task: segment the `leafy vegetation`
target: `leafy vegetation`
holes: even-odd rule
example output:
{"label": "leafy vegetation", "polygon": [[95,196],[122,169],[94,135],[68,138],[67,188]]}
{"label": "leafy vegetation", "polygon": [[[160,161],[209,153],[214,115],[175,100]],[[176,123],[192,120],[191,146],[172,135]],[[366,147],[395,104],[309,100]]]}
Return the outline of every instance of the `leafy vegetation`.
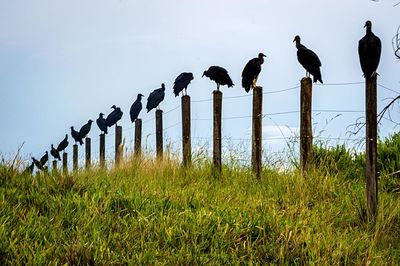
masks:
{"label": "leafy vegetation", "polygon": [[[215,178],[212,173],[211,164],[206,158],[197,160],[191,169],[182,168],[176,160],[166,159],[162,162],[131,160],[118,169],[105,172],[96,169],[69,175],[47,174],[33,175],[21,175],[9,163],[0,164],[0,265],[35,264],[81,264],[97,265],[130,264],[134,265],[147,264],[193,265],[206,264],[305,264],[328,265],[347,264],[400,265],[400,201],[398,192],[385,188],[387,181],[379,183],[379,213],[374,221],[368,221],[365,214],[365,186],[363,177],[361,154],[351,154],[343,145],[334,148],[320,147],[313,150],[316,167],[305,179],[295,170],[265,168],[260,180],[255,179],[250,170],[245,167],[225,165],[222,178]],[[380,143],[388,148],[380,147],[380,161],[386,172],[397,170],[399,161],[393,162],[390,156],[399,156],[389,146],[394,142],[398,143],[399,138],[395,136]]]}

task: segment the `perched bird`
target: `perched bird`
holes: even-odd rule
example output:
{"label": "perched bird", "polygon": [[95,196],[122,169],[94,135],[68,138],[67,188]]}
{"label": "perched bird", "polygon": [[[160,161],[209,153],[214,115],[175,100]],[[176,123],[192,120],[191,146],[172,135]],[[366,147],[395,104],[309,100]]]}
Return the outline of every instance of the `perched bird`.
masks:
{"label": "perched bird", "polygon": [[131,121],[133,124],[137,118],[139,114],[142,109],[142,106],[141,99],[145,96],[139,93],[137,96],[137,98],[131,106],[130,111],[130,115]]}
{"label": "perched bird", "polygon": [[371,31],[372,25],[371,21],[366,21],[365,25],[366,29],[366,33],[364,37],[359,40],[358,46],[358,50],[361,67],[364,74],[364,77],[368,79],[377,75],[376,71],[379,64],[381,52],[381,40]]}
{"label": "perched bird", "polygon": [[46,151],[44,155],[43,155],[39,161],[37,160],[33,157],[32,158],[33,162],[36,166],[38,169],[43,170],[44,170],[44,168],[48,160],[48,152]]}
{"label": "perched bird", "polygon": [[50,154],[56,159],[61,160],[59,152],[58,153],[57,149],[54,148],[53,144],[51,144],[51,149]]}
{"label": "perched bird", "polygon": [[68,145],[69,144],[68,139],[68,134],[66,134],[64,139],[58,144],[57,151],[60,152],[64,151]]}
{"label": "perched bird", "polygon": [[306,75],[308,78],[309,74],[313,75],[313,82],[315,82],[319,81],[323,83],[320,70],[321,64],[320,60],[316,54],[311,50],[302,45],[300,41],[301,41],[300,36],[296,35],[293,42],[296,42],[297,53],[297,57],[299,62],[306,70]]}
{"label": "perched bird", "polygon": [[214,81],[217,83],[217,89],[219,92],[219,86],[222,85],[226,85],[229,87],[235,86],[234,85],[226,69],[223,68],[218,66],[210,66],[208,70],[204,71],[202,77],[204,77],[205,76]]}
{"label": "perched bird", "polygon": [[80,144],[81,146],[83,143],[82,138],[80,136],[79,132],[73,129],[75,128],[73,126],[69,127],[71,128],[71,135],[75,141],[75,145],[78,141]]}
{"label": "perched bird", "polygon": [[267,57],[263,53],[259,53],[257,57],[250,60],[245,66],[242,72],[242,87],[249,93],[250,89],[256,87],[256,83],[258,78],[258,76],[261,71],[261,66],[264,62],[264,57]]}
{"label": "perched bird", "polygon": [[109,127],[113,126],[114,124],[116,125],[118,121],[122,118],[123,113],[120,108],[113,105],[111,108],[115,109],[106,117],[106,125]]}
{"label": "perched bird", "polygon": [[158,107],[156,108],[158,109],[159,104],[162,102],[165,96],[165,84],[163,83],[162,82],[161,87],[162,88],[156,89],[151,93],[150,94],[147,100],[147,104],[146,106],[147,112],[148,112],[154,108]]}
{"label": "perched bird", "polygon": [[93,121],[92,120],[88,120],[88,122],[80,128],[79,135],[82,140],[87,136],[91,129],[91,125]]}
{"label": "perched bird", "polygon": [[34,167],[35,163],[33,161],[29,166],[28,165],[22,173],[22,175],[28,174],[32,174],[33,172]]}
{"label": "perched bird", "polygon": [[43,170],[43,166],[41,165],[40,160],[39,162],[36,158],[32,157],[31,156],[33,164],[38,168],[38,169]]}
{"label": "perched bird", "polygon": [[105,115],[102,113],[100,113],[98,119],[97,118],[96,122],[100,130],[105,134],[109,133],[108,132],[108,128],[106,123],[106,119],[103,116]]}
{"label": "perched bird", "polygon": [[183,89],[185,89],[185,93],[187,96],[187,88],[191,81],[192,80],[194,79],[193,74],[189,72],[182,72],[175,80],[173,90],[175,97],[179,95],[179,93],[183,91]]}

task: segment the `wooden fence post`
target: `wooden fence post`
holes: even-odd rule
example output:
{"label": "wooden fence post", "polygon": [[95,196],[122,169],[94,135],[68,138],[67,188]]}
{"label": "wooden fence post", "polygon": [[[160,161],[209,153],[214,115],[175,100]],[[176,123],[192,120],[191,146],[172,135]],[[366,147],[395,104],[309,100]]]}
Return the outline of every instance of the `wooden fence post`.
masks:
{"label": "wooden fence post", "polygon": [[161,110],[156,110],[155,114],[156,118],[156,151],[157,159],[162,159],[163,155],[163,120],[162,115],[163,111]]}
{"label": "wooden fence post", "polygon": [[62,160],[63,166],[63,173],[66,174],[68,173],[68,155],[65,151],[63,154],[63,162]]}
{"label": "wooden fence post", "polygon": [[377,215],[378,192],[377,164],[377,80],[376,76],[371,78],[366,78],[366,146],[366,192],[367,210],[369,217],[373,218]]}
{"label": "wooden fence post", "polygon": [[262,87],[256,86],[258,87],[253,88],[253,110],[252,133],[252,167],[255,174],[257,178],[261,178],[262,160],[262,103]]}
{"label": "wooden fence post", "polygon": [[300,162],[301,172],[303,176],[307,173],[310,167],[311,162],[312,158],[312,122],[311,118],[312,108],[312,81],[310,77],[306,77],[301,80],[301,98],[300,131]]}
{"label": "wooden fence post", "polygon": [[105,168],[105,134],[101,133],[103,134],[100,134],[99,151],[100,168],[103,169]]}
{"label": "wooden fence post", "polygon": [[191,163],[191,123],[190,102],[190,96],[186,95],[185,95],[181,97],[182,107],[182,150],[183,160],[182,162],[184,166],[189,166]]}
{"label": "wooden fence post", "polygon": [[85,140],[85,166],[87,170],[90,169],[91,165],[91,140],[88,136]]}
{"label": "wooden fence post", "polygon": [[141,153],[142,153],[141,149],[142,131],[142,120],[138,118],[137,118],[135,122],[135,128],[134,145],[134,153],[136,157],[141,157]]}
{"label": "wooden fence post", "polygon": [[54,175],[57,174],[57,160],[53,160],[52,163],[52,172]]}
{"label": "wooden fence post", "polygon": [[75,173],[78,169],[78,146],[79,145],[75,144],[73,146],[73,171],[75,171]]}
{"label": "wooden fence post", "polygon": [[213,94],[213,161],[214,173],[220,175],[222,171],[221,146],[221,137],[222,139],[221,132],[221,128],[222,106],[222,92],[214,89]]}
{"label": "wooden fence post", "polygon": [[120,165],[122,157],[122,127],[116,125],[115,128],[116,132],[115,133],[115,165],[118,166]]}

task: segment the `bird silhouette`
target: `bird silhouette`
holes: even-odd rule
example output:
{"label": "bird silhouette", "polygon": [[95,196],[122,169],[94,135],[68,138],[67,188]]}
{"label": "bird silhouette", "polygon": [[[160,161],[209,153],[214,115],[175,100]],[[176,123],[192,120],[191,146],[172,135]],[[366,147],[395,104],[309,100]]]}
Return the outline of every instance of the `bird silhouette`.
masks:
{"label": "bird silhouette", "polygon": [[114,124],[117,125],[117,123],[122,117],[123,113],[120,108],[114,105],[110,108],[114,109],[106,118],[106,125],[109,127],[113,126]]}
{"label": "bird silhouette", "polygon": [[32,159],[33,164],[38,168],[38,169],[43,170],[43,166],[41,165],[40,161],[35,158],[36,157],[31,157]]}
{"label": "bird silhouette", "polygon": [[109,133],[108,132],[108,128],[106,123],[106,119],[104,118],[104,114],[102,113],[100,113],[98,118],[97,118],[96,122],[100,130],[105,134]]}
{"label": "bird silhouette", "polygon": [[320,70],[321,64],[320,60],[316,54],[311,50],[302,45],[301,42],[300,36],[296,35],[293,42],[296,42],[297,53],[297,57],[299,62],[306,70],[306,75],[308,78],[309,74],[313,75],[313,82],[315,82],[319,81],[323,83]]}
{"label": "bird silhouette", "polygon": [[142,109],[142,106],[141,99],[145,96],[139,93],[137,96],[137,98],[131,106],[130,111],[130,117],[132,124],[137,119],[139,114]]}
{"label": "bird silhouette", "polygon": [[64,139],[58,144],[57,148],[57,152],[61,152],[65,150],[69,143],[68,140],[68,134],[66,134]]}
{"label": "bird silhouette", "polygon": [[366,79],[369,79],[377,75],[376,72],[379,64],[381,52],[381,41],[372,31],[372,25],[371,21],[366,21],[365,25],[366,33],[364,37],[359,40],[358,46],[358,50],[361,68]]}
{"label": "bird silhouette", "polygon": [[175,97],[179,95],[179,93],[183,91],[183,89],[185,89],[185,93],[187,96],[187,88],[190,83],[194,78],[192,73],[188,72],[183,72],[175,79],[174,84],[173,91],[175,95]]}
{"label": "bird silhouette", "polygon": [[82,138],[80,136],[79,132],[73,129],[75,128],[73,126],[69,127],[71,128],[71,135],[75,141],[75,145],[78,141],[80,144],[81,146],[83,143]]}
{"label": "bird silhouette", "polygon": [[80,128],[79,135],[82,140],[87,136],[91,129],[91,126],[93,122],[92,120],[88,120],[88,122]]}
{"label": "bird silhouette", "polygon": [[51,144],[51,148],[50,153],[55,159],[60,160],[61,160],[59,152],[58,153],[57,149],[54,148],[53,144]]}
{"label": "bird silhouette", "polygon": [[207,77],[211,80],[215,81],[217,85],[217,89],[219,92],[219,86],[222,85],[226,85],[229,87],[235,86],[234,85],[229,75],[227,70],[221,67],[217,66],[210,66],[208,70],[204,71],[202,77],[206,76]]}
{"label": "bird silhouette", "polygon": [[161,85],[161,88],[156,89],[152,92],[150,94],[147,100],[147,104],[146,106],[147,112],[148,112],[154,108],[159,108],[159,105],[163,100],[165,96],[165,85],[163,82]]}
{"label": "bird silhouette", "polygon": [[249,92],[251,88],[252,88],[256,87],[256,83],[260,72],[261,72],[261,66],[264,62],[264,57],[266,57],[263,53],[259,53],[257,57],[250,60],[245,66],[242,72],[242,87],[246,90],[244,91]]}
{"label": "bird silhouette", "polygon": [[33,162],[28,166],[26,167],[22,173],[22,175],[31,174],[33,173],[33,171],[35,163]]}

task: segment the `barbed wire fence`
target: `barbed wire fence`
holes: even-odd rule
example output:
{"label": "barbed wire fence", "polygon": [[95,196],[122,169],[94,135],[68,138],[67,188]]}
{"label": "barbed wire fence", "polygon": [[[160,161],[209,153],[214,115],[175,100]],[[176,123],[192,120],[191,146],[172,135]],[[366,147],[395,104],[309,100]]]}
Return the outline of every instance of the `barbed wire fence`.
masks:
{"label": "barbed wire fence", "polygon": [[[296,127],[287,125],[283,126],[279,121],[279,117],[286,116],[299,115],[301,110],[280,110],[273,112],[266,112],[262,114],[262,119],[270,121],[274,126],[280,130],[281,136],[265,136],[267,132],[263,132],[263,146],[276,142],[280,142],[281,146],[285,146],[289,151],[292,158],[298,157],[298,150],[293,146],[299,142],[299,132],[295,130],[287,131]],[[234,159],[239,161],[246,165],[250,164],[250,152],[251,136],[247,137],[235,137],[228,134],[224,134],[222,139],[224,146],[223,159]],[[325,128],[315,132],[313,139],[317,142],[330,142],[333,144],[349,144],[358,147],[363,144],[365,140],[365,136],[360,136],[361,129],[357,132],[352,132],[346,127],[346,137],[328,135]],[[155,130],[151,131],[152,127],[146,126],[155,121],[155,117],[151,117],[143,121],[143,128],[142,139],[143,153],[147,156],[154,156],[155,152]],[[343,115],[359,115],[357,119],[361,121],[365,119],[363,115],[366,111],[351,109],[312,109],[313,117],[323,114],[332,114],[331,121]],[[212,141],[212,132],[210,129],[209,134],[200,134],[197,131],[191,138],[194,142],[194,153],[201,151],[205,157],[210,155],[210,144]],[[163,133],[166,137],[169,152],[173,143],[174,147],[174,153],[179,156],[180,152],[182,137],[169,137],[170,130],[175,129],[183,124],[181,121],[167,124],[163,129]],[[123,129],[123,154],[127,157],[133,156],[133,152],[134,134],[132,133],[135,126],[133,125]],[[106,157],[107,167],[112,167],[114,158],[114,140],[115,132],[111,129],[107,136]],[[99,149],[97,146],[99,142],[99,137],[91,138],[92,148],[91,155],[92,165],[99,165]],[[262,95],[268,95],[297,92],[301,85],[297,85],[282,89],[271,91],[265,91]],[[239,115],[222,116],[223,124],[229,123],[233,121],[244,120],[251,120],[252,115]],[[357,82],[342,82],[322,84],[314,84],[314,86],[346,86],[363,85],[364,81]],[[179,104],[169,109],[163,113],[164,117],[178,117],[181,105]],[[202,116],[198,117],[196,113],[196,116],[191,118],[192,123],[212,122],[213,118]],[[224,102],[236,99],[252,97],[252,93],[243,95],[229,96],[223,98]],[[191,101],[193,105],[204,103],[212,102],[213,98],[205,98]],[[84,146],[82,146],[79,156],[79,165],[84,166],[85,160]],[[272,159],[269,157],[276,155],[278,151],[272,151],[267,148],[263,149],[272,153],[262,157],[265,163]],[[400,92],[382,84],[378,84],[379,87],[398,96]],[[385,121],[394,124],[394,126],[399,125],[393,119],[383,116],[379,123]],[[71,156],[69,156],[68,168],[71,168]],[[230,153],[233,147],[236,154]],[[352,126],[359,126],[356,121]],[[383,101],[388,99],[386,98],[380,100]]]}

